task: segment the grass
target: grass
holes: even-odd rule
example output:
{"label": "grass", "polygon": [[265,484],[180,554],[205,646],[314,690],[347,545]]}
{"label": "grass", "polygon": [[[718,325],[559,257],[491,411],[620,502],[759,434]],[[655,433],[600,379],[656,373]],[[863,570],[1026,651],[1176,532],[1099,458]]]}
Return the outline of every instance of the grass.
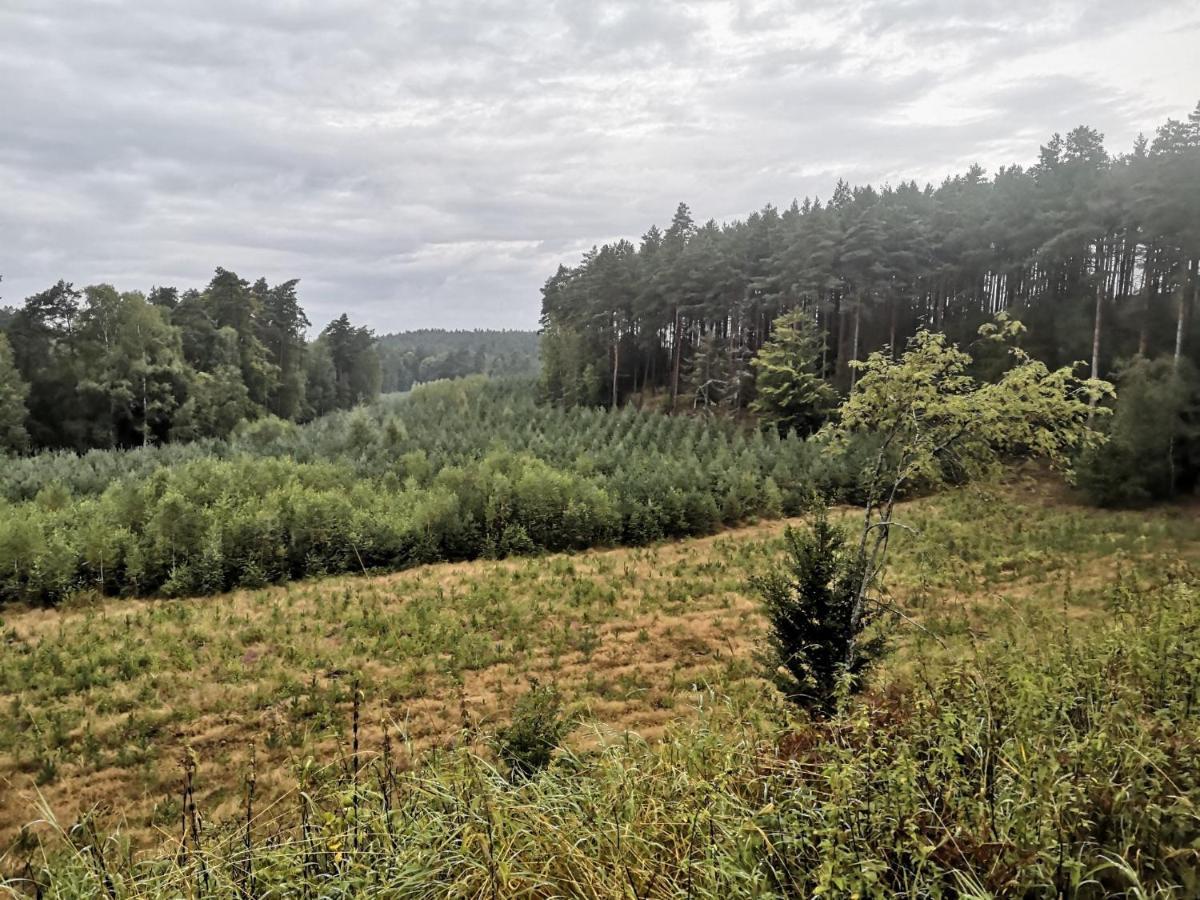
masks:
{"label": "grass", "polygon": [[[446,779],[416,778],[404,804],[484,815],[480,803],[510,804],[486,762],[486,734],[501,723],[532,677],[556,685],[586,723],[570,744],[597,797],[613,798],[611,779],[622,778],[630,805],[644,791],[651,819],[677,803],[697,816],[720,783],[712,773],[757,766],[758,742],[780,739],[778,710],[756,676],[753,652],[761,622],[745,582],[774,559],[784,523],[770,523],[682,543],[530,559],[430,566],[384,577],[330,579],[196,600],[107,602],[54,610],[8,610],[0,628],[5,651],[0,661],[0,843],[13,845],[9,866],[33,846],[40,803],[58,823],[84,822],[92,834],[119,832],[134,848],[180,844],[183,772],[191,759],[195,805],[211,828],[243,817],[252,758],[257,808],[264,824],[295,805],[297,785],[307,779],[337,786],[359,744],[376,757],[389,740],[391,772],[448,766]],[[1138,595],[1200,559],[1200,519],[1193,508],[1111,513],[1075,506],[1043,481],[1025,479],[1000,487],[965,489],[905,505],[902,520],[916,531],[897,537],[890,589],[921,627],[902,626],[899,651],[879,678],[876,696],[902,696],[933,683],[993,645],[1025,645],[1032,639],[1064,646],[1111,621],[1114,602]],[[570,798],[561,774],[522,790],[554,793],[554,814],[585,818],[588,797]],[[611,839],[666,843],[661,820],[642,834],[636,809]],[[730,796],[723,829],[747,814],[745,792],[762,788],[752,777]],[[711,752],[726,763],[704,762],[705,777],[690,785],[683,758]],[[523,828],[553,825],[520,818],[541,808],[540,798],[507,810]],[[637,896],[651,896],[649,869],[629,872]],[[679,821],[668,839],[683,864],[679,830],[702,826]],[[667,755],[628,749],[666,739]],[[448,791],[452,797],[423,797],[422,791]],[[521,843],[513,830],[507,837],[514,854]],[[628,766],[652,769],[642,778]]]}

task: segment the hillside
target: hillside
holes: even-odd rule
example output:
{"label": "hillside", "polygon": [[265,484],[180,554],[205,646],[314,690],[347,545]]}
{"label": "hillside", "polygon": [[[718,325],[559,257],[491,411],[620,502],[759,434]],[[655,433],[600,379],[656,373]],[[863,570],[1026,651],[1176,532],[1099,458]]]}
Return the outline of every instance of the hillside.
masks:
{"label": "hillside", "polygon": [[[311,754],[321,765],[348,753],[354,686],[362,689],[360,744],[375,758],[387,733],[400,766],[424,759],[429,749],[467,744],[487,756],[486,735],[504,720],[532,677],[558,684],[586,724],[570,742],[577,750],[622,740],[627,731],[651,741],[727,697],[754,710],[745,727],[776,707],[759,679],[753,652],[763,627],[747,580],[777,557],[783,524],[777,521],[678,543],[513,560],[430,565],[391,575],[326,579],[175,602],[113,601],[53,609],[12,609],[4,614],[0,704],[7,712],[0,733],[0,833],[5,843],[38,814],[39,792],[64,827],[85,812],[99,830],[118,829],[142,846],[179,841],[181,759],[195,753],[195,802],[211,826],[238,817],[252,753],[263,827],[288,808],[270,805],[295,791],[298,765]],[[900,692],[975,653],[995,633],[1020,632],[1026,622],[1049,621],[1058,633],[1086,633],[1106,618],[1120,592],[1164,584],[1200,561],[1200,519],[1191,508],[1165,508],[1150,514],[1103,512],[1072,505],[1052,483],[1025,475],[1003,486],[967,489],[908,504],[902,519],[919,532],[900,535],[890,588],[925,630],[896,623],[902,649],[878,678],[877,691]]]}

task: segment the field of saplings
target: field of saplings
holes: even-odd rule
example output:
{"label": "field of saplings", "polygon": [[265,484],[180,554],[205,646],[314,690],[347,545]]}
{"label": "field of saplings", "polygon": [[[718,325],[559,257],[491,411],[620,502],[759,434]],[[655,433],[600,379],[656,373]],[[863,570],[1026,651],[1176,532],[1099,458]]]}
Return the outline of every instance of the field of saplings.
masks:
{"label": "field of saplings", "polygon": [[626,407],[616,411],[539,405],[528,382],[477,379],[435,383],[302,426],[272,418],[245,424],[228,440],[85,454],[55,453],[6,460],[0,476],[0,602],[56,603],[81,591],[110,595],[193,595],[331,574],[397,569],[421,563],[622,544],[638,545],[667,537],[702,535],[744,521],[796,513],[815,495],[836,499],[850,495],[860,463],[854,452],[829,455],[813,442],[745,428],[726,420],[661,415]]}
{"label": "field of saplings", "polygon": [[[709,897],[1192,897],[1200,886],[1200,667],[1199,518],[1188,508],[1114,513],[1071,504],[1056,485],[1022,480],[1005,487],[955,490],[904,504],[887,588],[911,620],[891,627],[896,650],[842,714],[823,721],[800,714],[764,679],[755,655],[767,627],[752,578],[779,566],[785,525],[775,522],[654,546],[423,566],[393,574],[315,580],[179,601],[129,600],[3,611],[0,646],[0,886],[30,897]],[[844,511],[833,519],[850,526],[862,513]]]}

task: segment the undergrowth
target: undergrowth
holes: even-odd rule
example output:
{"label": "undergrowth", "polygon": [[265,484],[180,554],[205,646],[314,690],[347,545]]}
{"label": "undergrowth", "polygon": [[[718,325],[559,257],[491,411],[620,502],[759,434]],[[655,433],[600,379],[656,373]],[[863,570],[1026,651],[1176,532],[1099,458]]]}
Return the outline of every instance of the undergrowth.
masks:
{"label": "undergrowth", "polygon": [[84,819],[53,834],[35,828],[5,862],[23,872],[8,888],[56,898],[219,896],[351,897],[810,897],[1195,897],[1200,888],[1200,588],[1194,576],[1179,575],[1149,586],[1117,581],[1103,592],[1104,616],[1079,629],[1051,606],[995,623],[987,640],[969,639],[955,661],[915,666],[918,676],[882,684],[827,722],[798,720],[769,694],[735,700],[708,693],[697,721],[674,728],[659,747],[630,738],[593,751],[560,751],[544,773],[514,782],[470,746],[426,756],[412,771],[401,769],[401,736],[386,732],[376,746],[352,745],[320,766],[299,760],[290,794],[224,822],[210,821],[182,795],[171,848],[135,856],[119,836],[105,837]]}

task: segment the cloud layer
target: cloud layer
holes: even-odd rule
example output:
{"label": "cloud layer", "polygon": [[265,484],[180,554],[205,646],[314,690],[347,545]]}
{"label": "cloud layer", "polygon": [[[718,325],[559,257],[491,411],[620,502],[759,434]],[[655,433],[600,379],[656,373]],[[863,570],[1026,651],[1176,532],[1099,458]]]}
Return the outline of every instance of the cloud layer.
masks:
{"label": "cloud layer", "polygon": [[399,2],[380,0],[159,0],[155,2],[0,0],[0,302],[11,304],[59,279],[145,289],[155,284],[203,285],[216,265],[275,281],[299,276],[302,300],[318,325],[344,310],[382,332],[419,327],[534,327],[544,277],[594,243],[639,234],[685,199],[699,218],[740,216],[758,205],[829,192],[839,175],[853,181],[936,179],[976,161],[987,167],[1031,160],[1049,133],[1086,122],[1105,132],[1119,150],[1169,115],[1182,116],[1196,103],[1200,78],[1200,8],[1192,0],[1065,2],[1050,0],[767,0],[756,2]]}

